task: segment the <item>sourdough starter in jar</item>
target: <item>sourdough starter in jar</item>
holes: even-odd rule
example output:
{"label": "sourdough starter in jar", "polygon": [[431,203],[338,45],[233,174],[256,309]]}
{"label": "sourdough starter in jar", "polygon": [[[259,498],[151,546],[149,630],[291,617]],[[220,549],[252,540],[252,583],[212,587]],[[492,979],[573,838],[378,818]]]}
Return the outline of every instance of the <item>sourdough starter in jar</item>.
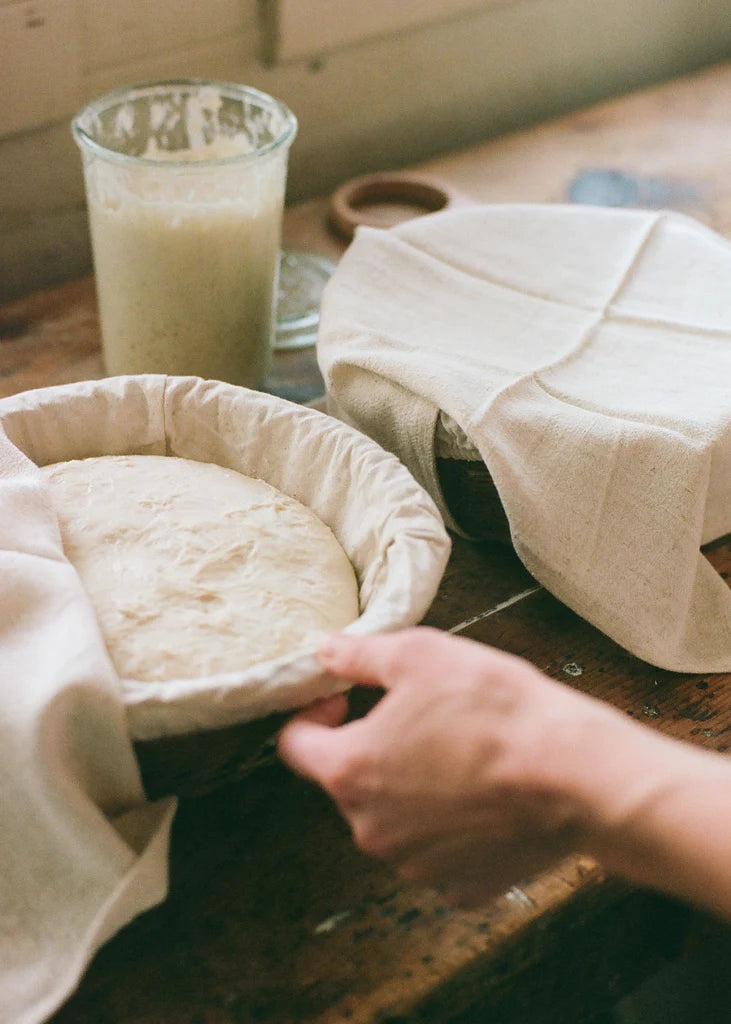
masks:
{"label": "sourdough starter in jar", "polygon": [[159,373],[200,376],[256,387],[263,381],[270,359],[288,148],[297,123],[285,107],[255,90],[207,83],[166,83],[112,94],[87,108],[76,120],[74,130],[82,149],[106,371],[111,374]]}

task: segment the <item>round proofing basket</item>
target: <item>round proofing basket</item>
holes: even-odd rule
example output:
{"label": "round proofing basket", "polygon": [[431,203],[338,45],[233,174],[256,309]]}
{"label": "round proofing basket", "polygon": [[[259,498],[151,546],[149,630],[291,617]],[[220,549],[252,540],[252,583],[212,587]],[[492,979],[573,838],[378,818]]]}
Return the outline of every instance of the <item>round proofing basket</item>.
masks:
{"label": "round proofing basket", "polygon": [[[329,416],[262,393],[222,383],[198,379],[151,375],[90,381],[28,392],[0,401],[0,424],[11,442],[36,465],[102,455],[131,454],[167,455],[214,463],[260,478],[312,509],[331,528],[353,564],[358,579],[361,614],[346,630],[358,634],[395,629],[419,622],[435,596],[449,553],[450,543],[435,504],[400,462],[365,436]],[[342,687],[342,683],[322,673],[313,651],[282,657],[239,672],[159,683],[119,679],[132,739],[148,742],[221,730],[305,705]]]}

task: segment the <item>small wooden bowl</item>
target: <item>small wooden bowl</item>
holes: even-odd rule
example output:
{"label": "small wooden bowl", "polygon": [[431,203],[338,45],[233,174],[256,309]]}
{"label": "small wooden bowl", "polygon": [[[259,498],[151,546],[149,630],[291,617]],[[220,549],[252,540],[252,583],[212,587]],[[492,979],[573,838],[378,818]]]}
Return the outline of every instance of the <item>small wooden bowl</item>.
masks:
{"label": "small wooden bowl", "polygon": [[362,225],[380,228],[393,225],[384,224],[383,217],[369,213],[369,206],[381,206],[385,204],[397,204],[414,208],[413,216],[442,210],[461,201],[456,192],[444,184],[426,176],[396,172],[380,172],[355,178],[346,182],[331,195],[329,217],[334,230],[346,241],[351,240],[357,227]]}

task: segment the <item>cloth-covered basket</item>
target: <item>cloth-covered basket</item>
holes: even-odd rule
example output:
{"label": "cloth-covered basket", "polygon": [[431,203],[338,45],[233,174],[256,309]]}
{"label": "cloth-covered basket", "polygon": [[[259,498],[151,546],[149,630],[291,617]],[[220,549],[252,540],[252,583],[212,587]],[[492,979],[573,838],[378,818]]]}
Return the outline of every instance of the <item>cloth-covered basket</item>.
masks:
{"label": "cloth-covered basket", "polygon": [[697,221],[670,212],[543,204],[496,204],[437,212],[385,230],[361,227],[324,291],[316,353],[329,396],[328,409],[397,455],[436,500],[448,524],[475,536],[508,537],[529,572],[559,599],[637,657],[666,670],[685,672],[723,672],[731,670],[731,590],[701,550],[731,532],[731,243]]}
{"label": "cloth-covered basket", "polygon": [[[359,584],[361,615],[347,630],[360,633],[394,629],[419,622],[433,600],[449,555],[450,543],[435,504],[398,460],[362,434],[328,416],[269,395],[218,382],[148,375],[89,381],[28,392],[0,401],[0,426],[14,446],[36,466],[78,458],[117,454],[169,455],[216,463],[264,480],[311,508],[333,531],[354,566]],[[119,680],[131,735],[137,741],[217,730],[308,704],[343,685],[320,671],[313,652],[278,658],[244,671],[161,683]]]}

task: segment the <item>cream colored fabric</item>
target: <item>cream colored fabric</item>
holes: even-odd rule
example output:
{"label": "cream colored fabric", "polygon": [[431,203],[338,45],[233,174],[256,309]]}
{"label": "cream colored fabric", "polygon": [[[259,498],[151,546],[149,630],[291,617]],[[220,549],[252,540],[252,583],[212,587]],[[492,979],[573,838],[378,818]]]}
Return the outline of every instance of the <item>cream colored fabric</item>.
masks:
{"label": "cream colored fabric", "polygon": [[5,1024],[33,1024],[46,1018],[75,986],[94,950],[132,917],[164,898],[167,883],[166,858],[168,828],[174,805],[170,800],[146,806],[128,733],[116,679],[90,607],[74,570],[64,558],[57,527],[39,471],[0,433],[0,889],[0,1019]]}
{"label": "cream colored fabric", "polygon": [[436,591],[449,551],[449,541],[433,502],[393,456],[331,418],[245,389],[199,380],[151,376],[91,382],[31,392],[0,401],[0,879],[0,1021],[4,1024],[38,1024],[69,995],[96,949],[130,919],[165,896],[167,877],[167,842],[174,801],[146,804],[128,734],[148,737],[246,720],[276,709],[298,706],[343,684],[320,674],[313,653],[281,659],[244,672],[159,684],[117,679],[81,581],[64,554],[47,484],[37,465],[103,454],[171,454],[217,462],[259,476],[308,505],[331,526],[345,548],[359,575],[362,613],[350,629],[366,631],[414,623],[424,614]]}
{"label": "cream colored fabric", "polygon": [[668,669],[703,672],[731,670],[731,590],[700,552],[700,546],[731,531],[731,244],[691,219],[669,213],[535,205],[499,205],[433,214],[385,232],[361,228],[325,291],[317,351],[334,410],[401,457],[447,514],[435,469],[436,423],[456,424],[487,465],[505,506],[517,552],[531,573],[559,598],[639,657]]}

